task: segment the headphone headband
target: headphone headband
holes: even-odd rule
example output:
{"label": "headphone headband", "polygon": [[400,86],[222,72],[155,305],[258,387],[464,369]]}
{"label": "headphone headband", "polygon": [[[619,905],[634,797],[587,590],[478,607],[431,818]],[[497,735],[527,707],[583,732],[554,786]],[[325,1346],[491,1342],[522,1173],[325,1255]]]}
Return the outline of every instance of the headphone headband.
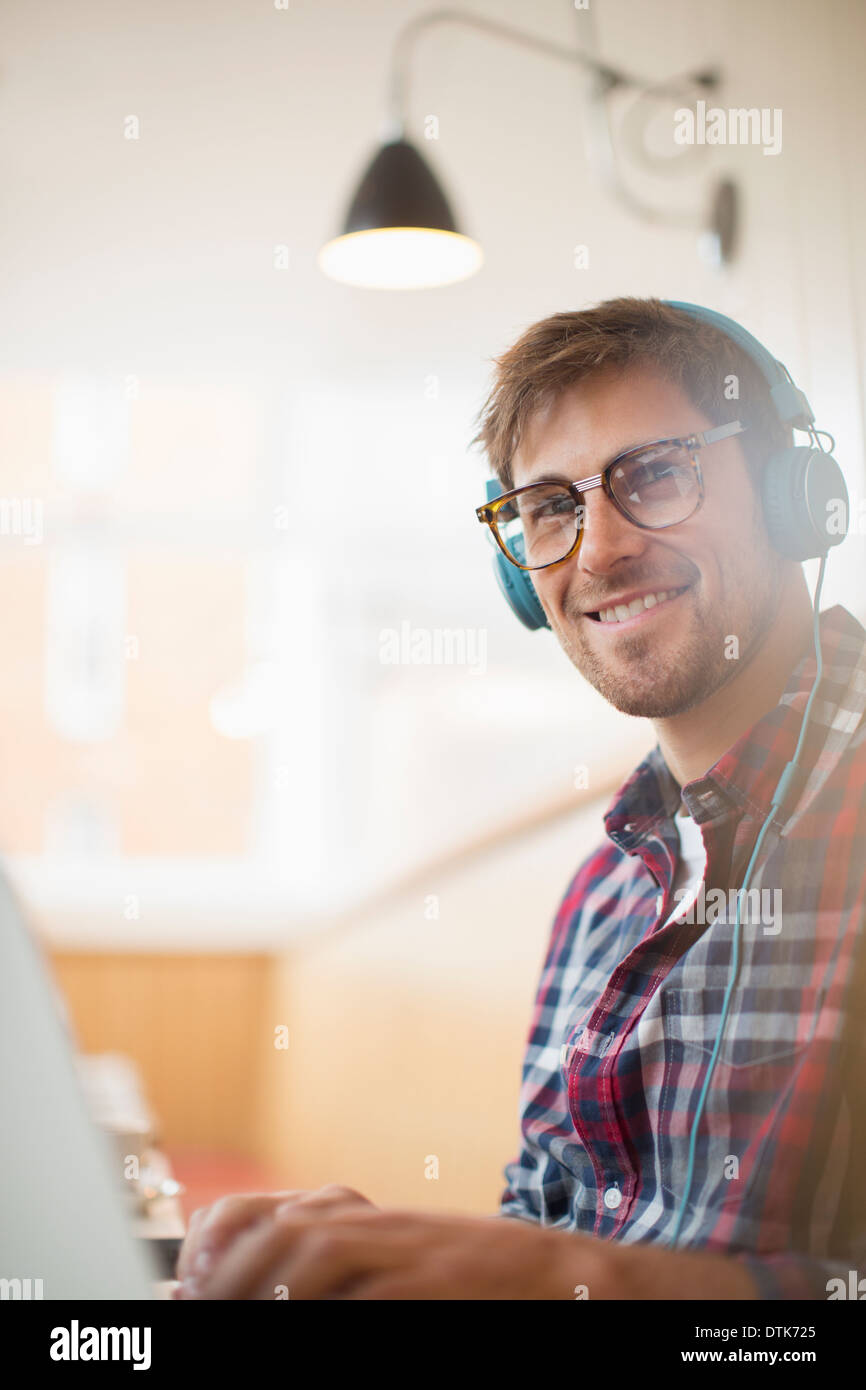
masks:
{"label": "headphone headband", "polygon": [[785,367],[747,330],[735,321],[717,311],[683,301],[660,301],[669,307],[682,311],[697,320],[715,327],[740,347],[761,371],[767,383],[774,406],[781,422],[807,431],[814,422],[815,418],[806,396],[792,381]]}

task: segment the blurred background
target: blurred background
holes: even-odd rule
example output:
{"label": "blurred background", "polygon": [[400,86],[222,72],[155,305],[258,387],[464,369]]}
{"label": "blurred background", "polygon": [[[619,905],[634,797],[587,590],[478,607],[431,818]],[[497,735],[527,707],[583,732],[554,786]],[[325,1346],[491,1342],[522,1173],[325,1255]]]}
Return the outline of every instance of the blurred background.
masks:
{"label": "blurred background", "polygon": [[[437,8],[408,0],[175,0],[6,3],[0,22],[0,576],[0,768],[0,853],[49,955],[82,1053],[128,1059],[190,1206],[226,1190],[348,1182],[380,1202],[492,1212],[516,1141],[520,1064],[536,979],[554,912],[617,787],[654,741],[650,725],[614,714],[575,674],[549,634],[521,630],[498,594],[474,508],[484,500],[485,461],[470,445],[495,356],[535,319],[625,293],[697,300],[740,319],[784,360],[834,437],[851,493],[853,534],[829,564],[823,606],[843,602],[864,621],[864,176],[866,10],[854,0],[586,0],[476,0],[406,31]],[[450,201],[458,228],[484,251],[480,270],[454,283],[410,289],[357,287],[324,274],[318,252],[339,233],[363,169],[394,130],[395,43],[405,130]],[[781,112],[780,144],[677,145],[674,110],[698,103]],[[580,53],[636,80],[616,81],[561,53]]]}

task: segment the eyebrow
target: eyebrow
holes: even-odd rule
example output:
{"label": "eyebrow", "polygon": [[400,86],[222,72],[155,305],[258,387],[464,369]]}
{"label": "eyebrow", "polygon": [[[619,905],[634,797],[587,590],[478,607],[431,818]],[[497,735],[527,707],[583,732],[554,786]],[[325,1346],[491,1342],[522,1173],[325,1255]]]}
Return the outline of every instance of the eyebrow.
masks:
{"label": "eyebrow", "polygon": [[515,484],[515,486],[530,486],[536,484],[547,483],[568,485],[577,480],[570,475],[563,473],[549,472],[545,472],[536,477],[532,477],[529,482],[522,484]]}
{"label": "eyebrow", "polygon": [[[600,473],[626,455],[635,451],[663,442],[689,438],[691,433],[663,436],[656,438],[644,439],[620,449],[602,463],[596,466],[596,472]],[[577,480],[563,472],[548,470],[520,486],[528,486],[538,483],[570,484]],[[596,474],[588,474],[589,478]]]}
{"label": "eyebrow", "polygon": [[[547,470],[522,486],[528,486],[534,483],[553,483],[570,484],[576,480],[573,475],[553,470]],[[601,464],[596,466],[595,472],[600,473],[607,467],[628,453],[660,441],[656,440],[644,440],[620,449]],[[686,436],[666,436],[663,438],[680,438]],[[589,478],[595,474],[587,474]]]}

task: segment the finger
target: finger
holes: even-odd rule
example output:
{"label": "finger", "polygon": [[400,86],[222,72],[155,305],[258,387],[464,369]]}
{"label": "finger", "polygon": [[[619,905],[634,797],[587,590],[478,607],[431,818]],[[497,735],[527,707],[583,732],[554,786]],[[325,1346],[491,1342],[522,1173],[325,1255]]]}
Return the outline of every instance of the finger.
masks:
{"label": "finger", "polygon": [[334,1206],[343,1207],[361,1207],[373,1209],[374,1204],[354,1189],[338,1184],[330,1184],[320,1188],[307,1190],[292,1195],[291,1201],[280,1205],[297,1205],[309,1209],[325,1208]]}
{"label": "finger", "polygon": [[318,1231],[340,1227],[369,1229],[378,1221],[379,1213],[372,1206],[333,1202],[313,1207],[299,1203],[290,1203],[281,1210],[279,1215],[252,1228],[242,1235],[196,1280],[186,1296],[210,1299],[229,1299],[274,1298],[276,1285],[287,1285],[287,1271],[292,1271],[293,1254],[303,1240]]}
{"label": "finger", "polygon": [[273,1211],[278,1206],[295,1195],[291,1189],[279,1192],[263,1194],[234,1194],[220,1199],[193,1217],[201,1217],[193,1229],[192,1221],[178,1266],[178,1278],[186,1279],[199,1272],[241,1232]]}
{"label": "finger", "polygon": [[209,1299],[243,1299],[255,1297],[254,1289],[261,1284],[264,1276],[287,1252],[304,1231],[323,1220],[326,1209],[317,1217],[303,1216],[299,1205],[292,1205],[293,1220],[263,1220],[237,1235],[231,1244],[222,1251],[209,1267],[194,1271],[193,1278],[186,1281],[184,1297]]}
{"label": "finger", "polygon": [[333,1184],[319,1189],[293,1189],[264,1194],[240,1194],[223,1198],[209,1208],[204,1208],[194,1213],[195,1229],[191,1228],[177,1267],[177,1278],[185,1284],[203,1279],[241,1233],[271,1216],[279,1208],[301,1210],[307,1214],[314,1212],[323,1219],[345,1209],[377,1210],[372,1203],[355,1190],[341,1185]]}
{"label": "finger", "polygon": [[181,1279],[190,1272],[191,1264],[197,1244],[198,1233],[209,1209],[203,1207],[194,1211],[190,1217],[186,1232],[177,1264],[177,1278]]}
{"label": "finger", "polygon": [[410,1257],[406,1242],[395,1239],[393,1234],[344,1224],[319,1224],[305,1230],[265,1273],[248,1296],[259,1299],[272,1299],[283,1293],[294,1301],[341,1297],[344,1291],[355,1286],[358,1281],[388,1272],[396,1279]]}
{"label": "finger", "polygon": [[276,1211],[289,1207],[302,1208],[305,1212],[336,1209],[359,1209],[376,1210],[372,1202],[353,1189],[340,1185],[333,1184],[318,1189],[304,1191],[277,1205]]}

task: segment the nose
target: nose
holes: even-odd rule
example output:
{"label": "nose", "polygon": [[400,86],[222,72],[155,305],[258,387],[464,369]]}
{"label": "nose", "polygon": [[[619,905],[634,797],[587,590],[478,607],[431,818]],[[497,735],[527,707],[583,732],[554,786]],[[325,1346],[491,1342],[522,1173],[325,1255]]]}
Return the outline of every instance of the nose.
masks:
{"label": "nose", "polygon": [[588,574],[605,574],[611,571],[618,561],[624,558],[642,555],[647,546],[649,534],[631,523],[622,515],[600,486],[583,494],[584,516],[584,531],[576,558],[578,569]]}

